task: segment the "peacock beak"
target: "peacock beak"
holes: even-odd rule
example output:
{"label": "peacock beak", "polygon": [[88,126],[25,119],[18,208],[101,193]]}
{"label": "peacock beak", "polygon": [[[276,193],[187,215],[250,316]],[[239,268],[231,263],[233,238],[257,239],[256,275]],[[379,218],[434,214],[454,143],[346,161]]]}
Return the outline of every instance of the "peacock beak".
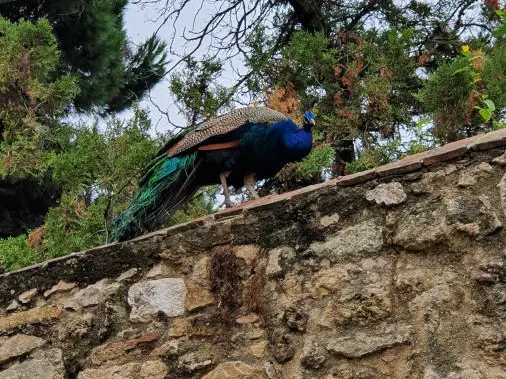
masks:
{"label": "peacock beak", "polygon": [[304,120],[304,124],[303,122],[304,127],[309,128],[315,126],[315,120],[316,119],[312,118],[305,117]]}

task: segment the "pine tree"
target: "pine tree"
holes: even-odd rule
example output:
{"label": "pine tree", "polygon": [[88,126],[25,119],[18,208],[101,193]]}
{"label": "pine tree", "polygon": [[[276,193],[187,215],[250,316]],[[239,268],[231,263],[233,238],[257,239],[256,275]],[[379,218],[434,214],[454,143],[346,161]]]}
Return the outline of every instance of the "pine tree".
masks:
{"label": "pine tree", "polygon": [[128,0],[53,0],[49,1],[31,0],[10,0],[0,2],[0,15],[12,21],[23,19],[32,21],[47,18],[52,25],[62,53],[62,66],[59,71],[72,73],[79,77],[80,93],[73,102],[79,111],[89,111],[95,109],[108,112],[120,111],[131,105],[133,101],[138,100],[164,76],[166,59],[165,44],[153,36],[135,50],[131,50],[127,43],[125,30],[123,28],[123,13]]}
{"label": "pine tree", "polygon": [[0,236],[21,234],[27,228],[39,225],[49,206],[54,205],[59,195],[59,191],[48,178],[48,167],[53,151],[57,150],[59,145],[55,137],[61,126],[58,121],[67,106],[78,93],[77,78],[69,74],[58,74],[57,70],[60,60],[60,53],[49,22],[43,19],[33,23],[25,21],[13,23],[0,17],[0,205]]}

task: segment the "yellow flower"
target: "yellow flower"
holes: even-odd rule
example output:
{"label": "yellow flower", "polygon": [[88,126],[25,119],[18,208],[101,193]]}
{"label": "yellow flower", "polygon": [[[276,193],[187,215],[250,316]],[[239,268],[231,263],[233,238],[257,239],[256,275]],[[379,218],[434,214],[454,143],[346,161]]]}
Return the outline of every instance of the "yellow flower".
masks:
{"label": "yellow flower", "polygon": [[460,47],[462,48],[461,49],[463,53],[465,53],[469,52],[470,49],[468,45],[464,45]]}

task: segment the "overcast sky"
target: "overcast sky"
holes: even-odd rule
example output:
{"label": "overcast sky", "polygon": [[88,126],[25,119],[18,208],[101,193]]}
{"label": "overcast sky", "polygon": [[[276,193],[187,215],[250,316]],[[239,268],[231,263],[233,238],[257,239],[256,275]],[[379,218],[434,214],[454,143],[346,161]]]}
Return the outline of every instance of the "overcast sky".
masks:
{"label": "overcast sky", "polygon": [[[153,21],[156,16],[156,8],[152,6],[142,8],[136,5],[128,4],[125,16],[125,26],[129,39],[135,44],[139,44],[143,42],[153,34],[157,28],[157,24]],[[167,77],[151,90],[151,98],[159,107],[165,111],[168,107],[171,113],[171,118],[175,123],[182,124],[184,123],[183,119],[177,115],[177,108],[171,105],[170,97],[168,91],[168,84]],[[168,121],[148,99],[141,102],[141,106],[149,108],[153,124],[159,132],[167,131],[170,127]],[[168,33],[167,28],[163,28],[159,34],[161,38]],[[131,112],[126,112],[121,116],[127,116]],[[172,113],[175,115],[172,119]]]}
{"label": "overcast sky", "polygon": [[[159,14],[156,5],[149,5],[141,7],[137,5],[128,4],[124,19],[126,31],[131,42],[138,44],[143,42],[153,34],[159,26],[159,22],[155,21]],[[186,123],[183,118],[177,114],[177,108],[173,105],[168,88],[169,87],[168,78],[164,78],[151,92],[151,99],[158,107],[164,111],[168,110],[172,122],[182,126]],[[150,110],[152,122],[157,131],[162,132],[172,128],[164,115],[153,105],[149,99],[145,99],[140,105]],[[193,14],[191,9],[187,9],[186,12],[183,12],[179,21],[177,32],[180,34],[183,27],[193,23]],[[230,85],[235,82],[236,76],[231,67],[226,67],[220,82],[225,85]],[[162,39],[168,42],[173,36],[174,30],[170,25],[166,25],[158,32],[158,36]],[[176,35],[175,44],[178,51],[184,51],[186,44],[180,35]],[[129,117],[132,112],[123,112],[120,117],[125,118]],[[206,15],[202,10],[197,20],[203,20]],[[229,63],[236,66],[241,65],[239,61],[236,59]],[[179,58],[172,56],[168,56],[169,60],[175,62]]]}

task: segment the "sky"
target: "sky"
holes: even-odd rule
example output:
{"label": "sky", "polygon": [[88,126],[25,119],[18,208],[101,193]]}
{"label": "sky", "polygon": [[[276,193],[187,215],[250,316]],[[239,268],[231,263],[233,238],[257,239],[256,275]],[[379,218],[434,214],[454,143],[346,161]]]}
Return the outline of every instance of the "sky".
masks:
{"label": "sky", "polygon": [[[185,126],[184,118],[178,114],[177,107],[174,105],[169,92],[169,80],[167,76],[150,91],[150,99],[146,98],[139,104],[143,107],[149,109],[153,125],[156,132],[164,132],[172,128],[165,115],[161,113],[159,109],[166,111],[170,114],[171,120],[174,123],[181,126]],[[134,44],[139,44],[143,42],[148,38],[156,31],[160,24],[156,20],[159,15],[159,11],[156,4],[150,4],[142,6],[128,3],[124,17],[124,24],[129,40]],[[232,59],[224,69],[220,84],[227,85],[233,85],[238,77],[231,67],[243,67],[238,59]],[[192,9],[188,9],[183,12],[179,21],[177,32],[181,33],[181,30],[187,25],[194,23]],[[158,31],[158,37],[167,42],[173,37],[175,30],[169,25],[165,25]],[[183,51],[188,46],[178,33],[176,36],[174,48],[179,51]],[[129,118],[133,112],[125,111],[118,116],[121,118]],[[199,16],[196,25],[198,28],[198,21],[202,22],[206,16],[204,9]],[[174,62],[179,58],[169,55],[168,59]]]}
{"label": "sky", "polygon": [[[131,42],[135,44],[139,44],[143,42],[153,34],[159,25],[154,21],[156,17],[156,9],[153,5],[144,7],[128,3],[124,21],[128,37]],[[170,119],[175,123],[180,125],[184,123],[184,119],[177,114],[177,109],[172,103],[168,89],[168,77],[161,81],[151,91],[150,95],[152,102],[146,98],[141,102],[141,106],[149,109],[152,121],[157,132],[164,132],[171,129],[170,125],[164,115],[151,103],[153,102],[164,111],[168,109],[171,115],[175,117]],[[161,38],[169,33],[168,28],[162,28],[159,33]],[[131,111],[121,113],[120,117],[128,118],[131,114]]]}

